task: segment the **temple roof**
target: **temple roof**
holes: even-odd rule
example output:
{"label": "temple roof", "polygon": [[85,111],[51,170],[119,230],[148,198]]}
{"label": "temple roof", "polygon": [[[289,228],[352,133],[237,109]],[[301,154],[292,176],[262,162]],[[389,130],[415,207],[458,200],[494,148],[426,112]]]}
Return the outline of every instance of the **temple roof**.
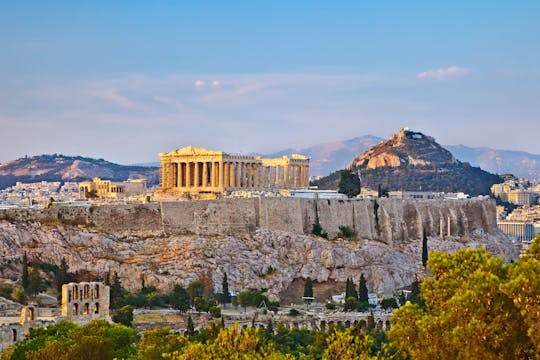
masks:
{"label": "temple roof", "polygon": [[159,153],[160,156],[179,155],[221,155],[225,154],[224,152],[220,151],[209,150],[209,149],[198,147],[189,146],[173,150],[169,152],[165,152]]}

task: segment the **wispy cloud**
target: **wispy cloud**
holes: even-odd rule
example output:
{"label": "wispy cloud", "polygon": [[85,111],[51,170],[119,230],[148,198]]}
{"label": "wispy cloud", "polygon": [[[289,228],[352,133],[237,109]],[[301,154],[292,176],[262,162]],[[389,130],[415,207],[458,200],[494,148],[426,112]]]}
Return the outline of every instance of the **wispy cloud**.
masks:
{"label": "wispy cloud", "polygon": [[116,89],[106,89],[102,90],[93,91],[92,95],[93,97],[107,101],[115,104],[121,107],[128,109],[132,109],[137,108],[137,105],[128,98],[126,96],[120,95]]}
{"label": "wispy cloud", "polygon": [[457,66],[452,66],[447,68],[433,69],[421,72],[416,77],[421,80],[428,79],[434,79],[441,80],[447,78],[463,76],[469,73],[469,69],[464,68]]}

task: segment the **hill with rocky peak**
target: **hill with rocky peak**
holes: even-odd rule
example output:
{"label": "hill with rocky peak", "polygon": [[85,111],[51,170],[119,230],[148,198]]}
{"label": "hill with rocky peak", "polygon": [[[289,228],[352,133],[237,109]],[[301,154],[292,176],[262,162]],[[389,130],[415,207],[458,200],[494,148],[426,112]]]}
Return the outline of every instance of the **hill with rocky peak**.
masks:
{"label": "hill with rocky peak", "polygon": [[[391,136],[389,140],[380,143],[358,155],[347,167],[361,174],[363,188],[377,189],[379,185],[387,190],[422,191],[463,192],[473,195],[489,194],[491,185],[502,182],[500,177],[459,161],[447,150],[437,143],[434,138],[420,132],[416,132],[403,128],[400,132]],[[338,187],[341,172],[338,171],[313,183],[323,189],[334,189]]]}
{"label": "hill with rocky peak", "polygon": [[159,169],[154,167],[134,166],[126,166],[112,163],[102,159],[96,159],[78,156],[69,156],[58,154],[50,155],[39,155],[31,157],[26,157],[0,164],[0,190],[13,185],[17,182],[60,181],[82,181],[91,179],[97,177],[115,181],[122,181],[131,178],[146,178],[150,184],[156,184],[159,180]]}

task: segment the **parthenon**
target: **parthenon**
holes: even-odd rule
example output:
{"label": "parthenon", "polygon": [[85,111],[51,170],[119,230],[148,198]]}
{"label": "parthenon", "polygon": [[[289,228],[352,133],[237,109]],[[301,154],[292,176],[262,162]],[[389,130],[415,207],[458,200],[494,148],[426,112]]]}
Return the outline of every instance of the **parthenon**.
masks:
{"label": "parthenon", "polygon": [[257,156],[249,156],[237,154],[230,154],[223,152],[189,146],[183,148],[159,154],[161,162],[161,189],[165,191],[174,191],[190,193],[223,193],[238,190],[271,190],[307,188],[309,183],[309,158],[294,153],[291,157],[273,158],[264,158]]}

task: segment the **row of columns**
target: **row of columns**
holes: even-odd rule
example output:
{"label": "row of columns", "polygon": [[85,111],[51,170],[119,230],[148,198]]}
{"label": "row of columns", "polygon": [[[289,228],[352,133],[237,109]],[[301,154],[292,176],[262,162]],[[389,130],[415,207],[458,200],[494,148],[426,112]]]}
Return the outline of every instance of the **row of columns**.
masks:
{"label": "row of columns", "polygon": [[238,161],[216,161],[188,162],[170,162],[162,164],[162,187],[167,188],[203,188],[207,187],[216,188],[290,188],[307,187],[309,182],[309,167],[304,165],[291,164],[287,166],[275,165],[264,165],[260,162]]}

